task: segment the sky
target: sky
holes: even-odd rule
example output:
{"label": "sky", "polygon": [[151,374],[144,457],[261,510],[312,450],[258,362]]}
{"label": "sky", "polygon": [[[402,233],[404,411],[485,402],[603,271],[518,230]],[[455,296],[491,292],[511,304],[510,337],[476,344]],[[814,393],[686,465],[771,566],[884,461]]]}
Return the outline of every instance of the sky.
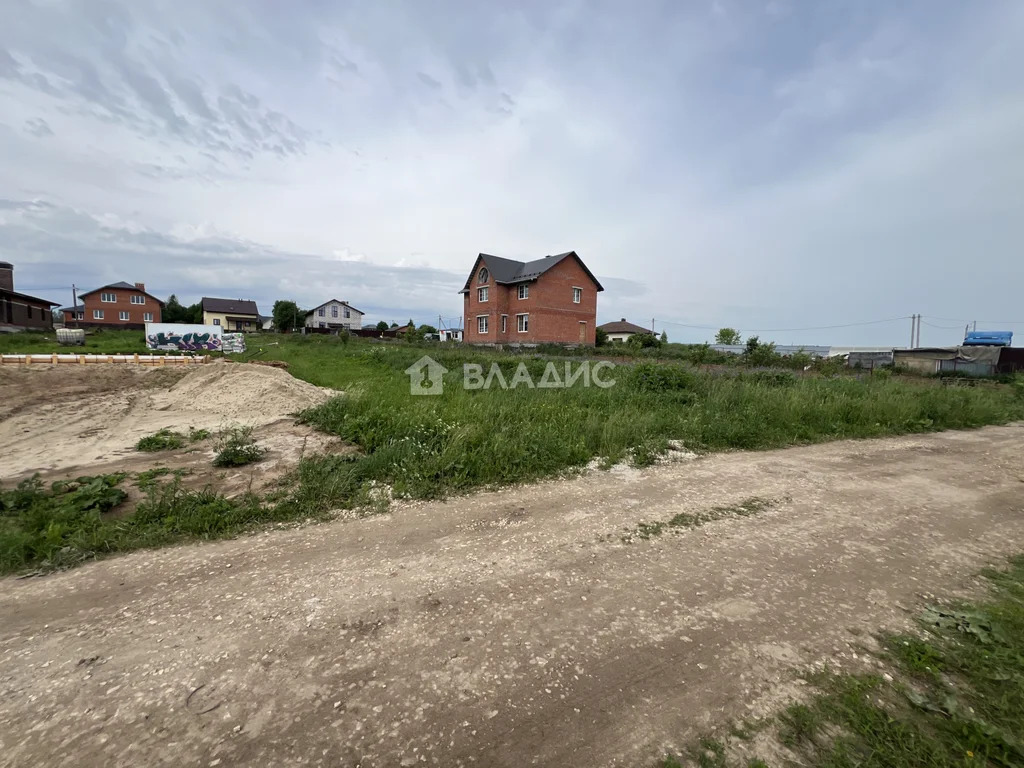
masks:
{"label": "sky", "polygon": [[0,260],[14,262],[16,289],[70,305],[72,284],[85,291],[115,281],[142,282],[157,296],[254,298],[266,315],[277,298],[309,306],[337,297],[366,312],[365,323],[452,320],[463,312],[459,292],[478,252],[525,260],[574,249],[603,283],[597,320],[629,319],[684,342],[707,341],[724,325],[784,344],[901,345],[909,341],[911,313],[923,314],[922,344],[956,344],[967,322],[1024,335],[1024,8],[1018,0],[871,2],[860,0],[636,0],[369,1],[5,0],[0,47]]}

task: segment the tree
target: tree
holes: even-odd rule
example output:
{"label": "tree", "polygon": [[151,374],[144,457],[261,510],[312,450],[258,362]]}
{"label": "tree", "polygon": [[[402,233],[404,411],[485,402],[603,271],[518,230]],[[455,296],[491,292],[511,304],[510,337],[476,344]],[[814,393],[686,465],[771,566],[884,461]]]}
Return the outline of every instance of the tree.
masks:
{"label": "tree", "polygon": [[437,330],[435,327],[428,324],[423,324],[419,326],[418,330],[421,335],[428,334],[436,334]]}
{"label": "tree", "polygon": [[377,323],[376,328],[379,331],[387,331],[390,326],[386,321],[381,321]]}
{"label": "tree", "polygon": [[272,313],[274,325],[279,332],[288,332],[293,330],[299,326],[301,313],[295,301],[288,300],[276,300],[273,306]]}
{"label": "tree", "polygon": [[664,344],[668,343],[668,340],[667,333],[664,329],[660,337],[660,344]]}
{"label": "tree", "polygon": [[598,327],[595,332],[595,346],[600,347],[606,345],[608,341],[608,336],[607,332],[602,328]]}
{"label": "tree", "polygon": [[741,341],[740,333],[735,329],[726,327],[719,330],[716,335],[715,340],[715,344],[726,345],[738,345]]}
{"label": "tree", "polygon": [[660,346],[660,342],[656,336],[650,332],[636,333],[630,336],[627,343],[632,346],[640,348],[648,348]]}
{"label": "tree", "polygon": [[419,339],[423,336],[417,329],[411,317],[408,322],[405,334],[407,340],[411,342]]}
{"label": "tree", "polygon": [[170,323],[179,323],[188,322],[186,315],[187,310],[180,303],[176,295],[172,293],[163,307],[161,314],[163,322]]}

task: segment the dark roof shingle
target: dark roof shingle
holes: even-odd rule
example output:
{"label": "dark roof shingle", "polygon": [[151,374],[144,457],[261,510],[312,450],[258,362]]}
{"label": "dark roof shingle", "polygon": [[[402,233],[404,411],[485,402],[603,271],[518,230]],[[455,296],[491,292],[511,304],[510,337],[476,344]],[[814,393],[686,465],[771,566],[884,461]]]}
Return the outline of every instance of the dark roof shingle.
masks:
{"label": "dark roof shingle", "polygon": [[619,321],[614,321],[600,325],[598,328],[609,333],[629,333],[633,334],[640,333],[652,333],[649,329],[627,321],[623,318]]}
{"label": "dark roof shingle", "polygon": [[231,299],[203,297],[201,301],[202,310],[212,312],[245,315],[259,316],[259,311],[255,301],[249,300]]}
{"label": "dark roof shingle", "polygon": [[[500,284],[512,284],[534,280],[568,257],[574,257],[596,286],[598,291],[603,291],[603,287],[575,251],[549,256],[529,262],[522,262],[488,254],[480,253],[477,258],[482,260],[496,282]],[[468,278],[462,292],[468,291],[473,277],[472,273]]]}

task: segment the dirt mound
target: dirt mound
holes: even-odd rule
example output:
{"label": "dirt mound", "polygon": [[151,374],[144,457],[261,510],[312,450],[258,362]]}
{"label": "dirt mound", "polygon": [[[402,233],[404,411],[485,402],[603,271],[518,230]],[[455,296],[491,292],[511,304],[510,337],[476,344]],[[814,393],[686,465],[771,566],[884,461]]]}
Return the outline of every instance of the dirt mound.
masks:
{"label": "dirt mound", "polygon": [[30,472],[80,468],[85,472],[96,465],[107,467],[138,458],[133,445],[142,437],[165,427],[184,432],[191,427],[215,432],[231,424],[268,425],[328,399],[337,392],[310,385],[277,368],[244,364],[211,363],[184,370],[147,369],[128,365],[100,365],[69,368],[42,366],[20,369],[0,376],[0,446],[0,479],[16,478]]}
{"label": "dirt mound", "polygon": [[336,393],[296,379],[285,371],[274,367],[245,364],[208,364],[191,370],[168,390],[153,394],[153,407],[158,410],[176,410],[217,414],[227,420],[240,420],[249,423],[265,423],[322,403]]}

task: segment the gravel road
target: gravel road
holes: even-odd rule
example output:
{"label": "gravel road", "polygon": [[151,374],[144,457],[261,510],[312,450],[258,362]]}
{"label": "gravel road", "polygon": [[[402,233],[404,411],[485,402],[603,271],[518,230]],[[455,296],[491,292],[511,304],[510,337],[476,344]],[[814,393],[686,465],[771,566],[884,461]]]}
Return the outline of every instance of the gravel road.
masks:
{"label": "gravel road", "polygon": [[[436,503],[403,504],[383,517],[265,532],[237,540],[137,553],[42,578],[0,580],[0,765],[73,765],[588,766],[646,766],[670,747],[729,719],[765,711],[795,688],[794,671],[823,660],[852,660],[857,644],[879,628],[905,626],[924,598],[970,591],[978,568],[1024,549],[1024,424],[971,431],[710,456],[641,471],[622,469]],[[669,529],[647,540],[622,538],[640,522],[666,521],[681,513],[722,518],[697,527]],[[752,499],[765,508],[748,517],[733,512]]]}

